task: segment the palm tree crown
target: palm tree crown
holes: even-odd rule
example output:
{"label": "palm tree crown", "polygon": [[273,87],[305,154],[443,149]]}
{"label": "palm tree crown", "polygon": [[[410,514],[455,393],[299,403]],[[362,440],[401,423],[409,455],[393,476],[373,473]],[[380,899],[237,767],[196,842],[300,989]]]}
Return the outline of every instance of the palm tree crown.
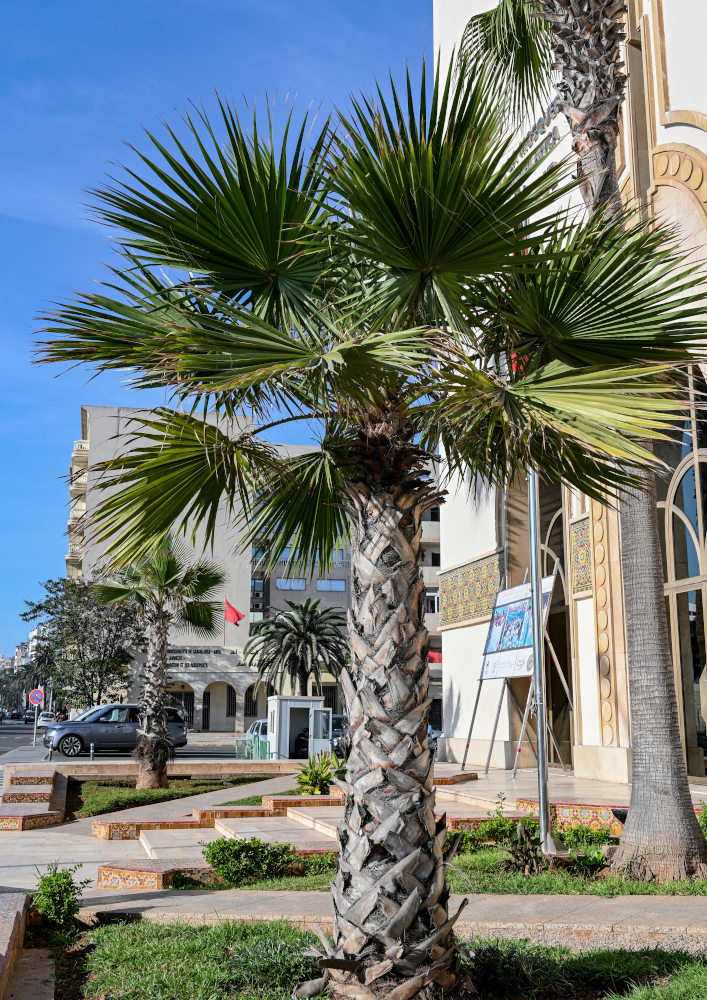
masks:
{"label": "palm tree crown", "polygon": [[339,609],[321,608],[319,600],[307,599],[302,604],[286,601],[290,610],[279,610],[250,628],[253,633],[244,650],[244,656],[249,663],[258,667],[258,682],[265,680],[281,690],[283,678],[288,677],[293,690],[298,689],[299,695],[307,695],[310,677],[316,690],[321,693],[323,671],[338,677],[346,663],[348,644],[344,634],[347,616]]}
{"label": "palm tree crown", "polygon": [[[197,155],[170,133],[169,144],[150,136],[156,158],[142,157],[145,179],[134,175],[99,194],[104,221],[118,229],[126,261],[101,291],[65,305],[49,319],[44,358],[133,371],[133,386],[170,387],[185,410],[159,409],[139,430],[146,443],[110,464],[108,482],[118,489],[101,502],[99,533],[122,561],[150,552],[176,525],[189,533],[200,523],[211,538],[221,501],[233,512],[241,502],[246,538],[265,542],[271,567],[290,546],[292,564],[328,567],[343,539],[351,539],[352,600],[348,626],[351,660],[340,673],[352,734],[334,899],[334,958],[355,960],[367,985],[391,996],[412,997],[429,983],[454,987],[454,953],[445,880],[445,824],[435,817],[433,758],[426,736],[429,710],[425,594],[420,552],[423,512],[442,498],[430,465],[443,448],[450,472],[471,470],[493,483],[505,483],[531,465],[595,497],[632,479],[629,467],[653,460],[638,438],[665,435],[680,410],[669,371],[706,332],[694,275],[684,268],[667,234],[601,219],[575,230],[555,206],[570,184],[561,165],[538,172],[521,138],[500,129],[506,108],[492,73],[453,75],[421,86],[362,98],[309,139],[307,119],[277,147],[272,133],[244,132],[232,110],[221,105],[225,146],[204,115],[186,121]],[[320,450],[284,458],[260,440],[274,423],[313,420],[320,431]],[[247,409],[254,426],[241,429],[234,418]],[[210,405],[220,417],[214,424],[198,414]],[[317,986],[347,974],[334,968]]]}

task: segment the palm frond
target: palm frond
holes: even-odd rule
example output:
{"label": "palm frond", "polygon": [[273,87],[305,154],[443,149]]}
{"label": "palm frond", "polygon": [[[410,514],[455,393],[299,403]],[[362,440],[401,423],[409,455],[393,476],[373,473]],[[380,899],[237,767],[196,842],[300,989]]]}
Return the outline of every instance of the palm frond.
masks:
{"label": "palm frond", "polygon": [[696,263],[691,265],[680,253],[674,234],[659,227],[648,230],[640,223],[621,216],[609,218],[600,212],[581,227],[567,223],[556,228],[541,252],[541,259],[532,253],[523,257],[514,273],[486,286],[490,321],[487,330],[490,341],[498,331],[498,343],[488,348],[493,351],[501,346],[514,351],[526,366],[542,365],[555,358],[574,366],[600,366],[680,362],[707,345],[707,323],[705,319],[703,280]]}
{"label": "palm frond", "polygon": [[97,506],[93,522],[95,540],[108,542],[108,550],[118,564],[130,563],[160,548],[174,528],[193,540],[197,527],[203,527],[208,540],[213,538],[220,504],[227,515],[237,508],[246,512],[250,511],[254,491],[264,476],[282,467],[280,460],[272,447],[254,438],[247,428],[221,426],[190,414],[158,409],[151,418],[142,419],[136,424],[134,447],[98,468],[102,476],[98,487],[110,492]]}
{"label": "palm frond", "polygon": [[549,24],[534,13],[533,5],[527,0],[496,0],[496,4],[488,10],[473,16],[466,26],[460,47],[458,72],[463,74],[469,72],[470,67],[482,67],[494,72],[502,82],[509,109],[516,122],[528,117],[532,117],[539,107],[549,99],[551,88],[551,66],[552,62]]}
{"label": "palm frond", "polygon": [[392,81],[389,96],[380,87],[375,98],[353,99],[351,113],[341,116],[344,131],[332,154],[332,190],[342,200],[338,236],[341,249],[369,267],[367,306],[372,309],[372,322],[413,325],[419,322],[462,324],[469,311],[470,283],[492,272],[512,269],[520,253],[543,243],[547,228],[558,216],[558,199],[577,182],[568,179],[568,165],[558,164],[538,172],[531,153],[515,135],[503,136],[498,125],[504,103],[498,96],[497,75],[487,71],[450,78],[443,89],[436,85],[431,103],[427,102],[424,77],[416,99],[408,76],[405,99],[400,97]]}
{"label": "palm frond", "polygon": [[147,131],[153,156],[136,151],[145,169],[143,175],[126,168],[124,178],[93,192],[98,204],[98,218],[121,231],[121,241],[150,266],[174,268],[193,275],[219,294],[252,308],[259,315],[277,321],[291,319],[305,312],[328,257],[326,240],[317,236],[313,226],[326,216],[327,176],[322,167],[330,140],[329,121],[316,128],[314,118],[306,112],[296,126],[292,109],[288,115],[279,148],[275,143],[269,109],[266,134],[259,133],[254,114],[251,131],[245,131],[234,108],[219,99],[219,121],[214,125],[202,106],[185,115],[186,142],[165,124],[165,141]]}

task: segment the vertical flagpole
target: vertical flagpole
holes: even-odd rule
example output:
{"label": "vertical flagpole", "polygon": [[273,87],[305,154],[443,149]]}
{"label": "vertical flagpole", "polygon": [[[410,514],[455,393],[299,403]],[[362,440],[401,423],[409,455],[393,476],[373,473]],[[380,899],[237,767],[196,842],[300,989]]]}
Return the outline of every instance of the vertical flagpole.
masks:
{"label": "vertical flagpole", "polygon": [[535,698],[536,704],[536,734],[538,774],[538,793],[540,840],[543,854],[556,853],[558,848],[551,836],[548,789],[548,761],[545,689],[544,638],[542,579],[540,564],[540,543],[538,517],[538,490],[535,470],[530,468],[528,478],[530,569]]}

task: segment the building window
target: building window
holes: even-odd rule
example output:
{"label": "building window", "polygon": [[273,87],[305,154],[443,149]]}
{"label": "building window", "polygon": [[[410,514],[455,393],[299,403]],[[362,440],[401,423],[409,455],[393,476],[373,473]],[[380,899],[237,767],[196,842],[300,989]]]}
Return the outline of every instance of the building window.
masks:
{"label": "building window", "polygon": [[255,685],[250,685],[246,690],[244,697],[244,717],[253,717],[257,716],[258,712],[257,700],[255,692]]}
{"label": "building window", "polygon": [[324,698],[324,708],[330,708],[335,713],[337,709],[337,691],[338,689],[336,685],[323,685],[322,690],[322,694]]}
{"label": "building window", "polygon": [[322,579],[317,580],[316,587],[317,591],[334,592],[345,592],[346,588],[346,581],[342,579]]}
{"label": "building window", "polygon": [[436,551],[432,551],[430,554],[430,565],[434,567],[440,567],[441,563],[440,558],[440,552]]}
{"label": "building window", "polygon": [[440,507],[436,506],[431,508],[430,509],[430,521],[435,522],[440,522]]}
{"label": "building window", "polygon": [[264,585],[264,580],[262,579],[255,578],[251,580],[251,591],[258,593],[262,593]]}
{"label": "building window", "polygon": [[229,684],[227,687],[227,700],[226,717],[235,717],[236,713],[237,697],[235,689]]}
{"label": "building window", "polygon": [[296,591],[301,591],[305,589],[306,582],[304,578],[276,578],[276,587],[278,590],[287,591],[291,590]]}
{"label": "building window", "polygon": [[439,609],[439,594],[438,589],[428,588],[426,595],[426,613],[431,614],[437,614]]}

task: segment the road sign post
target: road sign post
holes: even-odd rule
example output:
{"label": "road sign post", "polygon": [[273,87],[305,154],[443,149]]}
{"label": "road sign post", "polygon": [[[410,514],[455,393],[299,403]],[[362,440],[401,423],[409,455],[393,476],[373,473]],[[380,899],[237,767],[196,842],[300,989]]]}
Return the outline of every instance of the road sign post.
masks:
{"label": "road sign post", "polygon": [[29,695],[29,700],[35,709],[34,723],[33,746],[36,746],[37,727],[38,717],[38,706],[42,703],[44,696],[44,692],[39,688],[32,690]]}

